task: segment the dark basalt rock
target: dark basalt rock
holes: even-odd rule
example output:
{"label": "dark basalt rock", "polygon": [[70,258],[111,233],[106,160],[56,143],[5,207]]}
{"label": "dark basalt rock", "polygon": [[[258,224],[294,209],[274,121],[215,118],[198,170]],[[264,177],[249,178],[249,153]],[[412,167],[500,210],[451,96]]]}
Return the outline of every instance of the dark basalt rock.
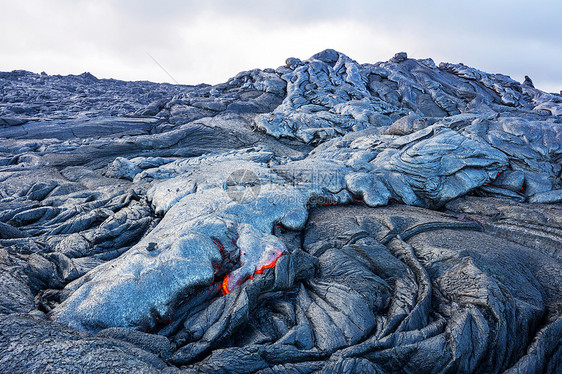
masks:
{"label": "dark basalt rock", "polygon": [[325,50],[304,61],[291,57],[280,68],[244,71],[221,85],[185,86],[97,79],[88,72],[78,76],[51,76],[20,71],[0,74],[0,285],[0,372],[44,372],[336,373],[449,372],[559,373],[562,363],[562,96],[538,91],[528,78],[521,84],[502,74],[490,74],[463,65],[411,59],[402,51],[387,62],[361,65],[335,50]]}

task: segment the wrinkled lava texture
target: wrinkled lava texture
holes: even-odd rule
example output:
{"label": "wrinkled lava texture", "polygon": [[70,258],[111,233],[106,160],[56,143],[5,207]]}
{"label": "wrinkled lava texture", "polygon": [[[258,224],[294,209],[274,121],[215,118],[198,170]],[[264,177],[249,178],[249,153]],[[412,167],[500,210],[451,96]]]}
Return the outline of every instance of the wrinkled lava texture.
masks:
{"label": "wrinkled lava texture", "polygon": [[562,96],[535,89],[530,78],[521,84],[502,74],[491,74],[463,65],[411,59],[401,52],[389,61],[362,65],[334,50],[325,50],[305,61],[290,57],[281,68],[242,72],[224,84],[189,86],[98,79],[87,73],[77,76],[52,76],[21,71],[0,74],[0,372],[229,373],[434,373],[439,372],[520,373],[562,373]]}

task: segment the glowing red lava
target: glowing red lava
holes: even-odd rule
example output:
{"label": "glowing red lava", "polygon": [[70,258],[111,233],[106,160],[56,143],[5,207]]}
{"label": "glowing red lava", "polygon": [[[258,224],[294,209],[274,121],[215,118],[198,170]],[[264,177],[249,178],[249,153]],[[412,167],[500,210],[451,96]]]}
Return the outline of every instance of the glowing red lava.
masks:
{"label": "glowing red lava", "polygon": [[[256,274],[262,274],[265,269],[267,269],[275,267],[276,263],[280,256],[281,256],[282,252],[279,252],[273,260],[257,269],[256,269],[254,273],[249,279],[253,279]],[[224,278],[222,284],[222,291],[224,295],[228,294],[230,291],[228,284],[229,282],[229,275],[227,274]]]}
{"label": "glowing red lava", "polygon": [[228,284],[229,279],[229,275],[227,274],[224,278],[222,284],[222,291],[224,295],[228,294],[229,293]]}
{"label": "glowing red lava", "polygon": [[282,253],[278,253],[274,259],[274,260],[269,263],[264,265],[256,270],[253,275],[258,274],[262,274],[265,269],[272,268],[276,265],[277,260],[278,260]]}
{"label": "glowing red lava", "polygon": [[216,238],[212,238],[212,240],[214,243],[218,248],[222,256],[224,257],[224,247],[221,242],[217,239]]}
{"label": "glowing red lava", "polygon": [[326,206],[335,206],[338,204],[330,203],[324,203],[320,204],[315,205],[317,206],[323,207]]}

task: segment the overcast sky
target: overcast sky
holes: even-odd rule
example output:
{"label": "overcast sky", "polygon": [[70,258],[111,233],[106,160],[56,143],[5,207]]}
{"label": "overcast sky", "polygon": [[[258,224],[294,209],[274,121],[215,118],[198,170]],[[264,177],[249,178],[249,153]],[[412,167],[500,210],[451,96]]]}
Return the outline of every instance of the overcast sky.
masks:
{"label": "overcast sky", "polygon": [[174,82],[159,65],[181,84],[222,83],[240,71],[255,68],[278,67],[290,56],[305,59],[326,48],[335,48],[361,63],[387,60],[399,51],[406,51],[412,58],[433,58],[437,64],[442,61],[466,64],[492,73],[504,73],[521,82],[525,74],[531,77],[538,88],[557,93],[562,89],[562,2],[558,0],[521,1],[517,0],[382,1],[372,0],[323,1],[317,0],[196,0],[48,0],[0,0],[0,71],[22,69],[53,74],[78,74],[87,71],[101,78]]}

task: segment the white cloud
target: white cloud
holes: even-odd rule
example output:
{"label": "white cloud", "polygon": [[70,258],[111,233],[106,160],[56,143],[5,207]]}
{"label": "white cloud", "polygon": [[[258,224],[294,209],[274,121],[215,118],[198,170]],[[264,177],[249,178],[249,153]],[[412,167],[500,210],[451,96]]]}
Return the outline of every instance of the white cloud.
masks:
{"label": "white cloud", "polygon": [[390,58],[395,52],[406,51],[414,58],[432,57],[436,61],[462,62],[483,70],[511,75],[515,79],[522,80],[524,75],[530,75],[538,87],[557,92],[562,86],[562,71],[559,66],[562,56],[562,24],[557,20],[562,8],[556,1],[527,2],[512,0],[458,2],[405,0],[400,2],[351,0],[345,2],[312,0],[261,1],[211,0],[207,1],[181,0],[156,1],[140,0],[54,0],[50,1],[30,0],[20,2],[0,0],[0,70],[24,69],[55,74],[78,74],[87,70],[97,76],[131,80],[171,81],[169,77],[146,55],[147,51],[181,83],[219,83],[242,70],[279,66],[288,56],[307,58],[324,48],[334,48],[361,62],[374,62]]}

